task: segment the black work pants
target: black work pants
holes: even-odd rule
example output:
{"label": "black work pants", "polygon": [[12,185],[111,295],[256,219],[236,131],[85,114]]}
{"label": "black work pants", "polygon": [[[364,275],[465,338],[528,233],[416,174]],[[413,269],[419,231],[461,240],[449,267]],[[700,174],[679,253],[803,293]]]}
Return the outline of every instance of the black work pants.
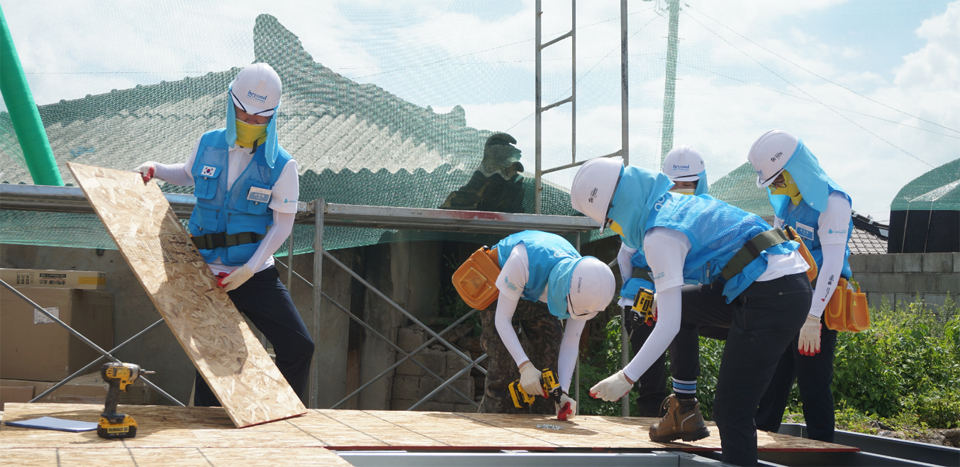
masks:
{"label": "black work pants", "polygon": [[781,357],[775,374],[766,392],[761,400],[756,417],[757,429],[774,432],[779,431],[784,411],[795,379],[800,389],[804,417],[810,439],[828,442],[834,442],[835,422],[834,400],[831,389],[834,357],[838,332],[827,328],[821,316],[821,351],[813,356],[804,356],[799,353],[798,346],[799,335],[794,338],[789,347]]}
{"label": "black work pants", "polygon": [[[275,267],[270,267],[255,274],[246,283],[227,293],[235,305],[265,336],[273,345],[276,356],[276,364],[281,373],[302,401],[306,404],[309,369],[314,350],[314,343],[291,299],[290,294],[279,279],[279,273]],[[196,378],[194,401],[194,406],[220,406],[220,403],[198,371]]]}
{"label": "black work pants", "polygon": [[690,380],[699,376],[699,344],[697,326],[729,327],[725,349],[722,357],[715,398],[713,415],[721,435],[722,461],[738,465],[757,465],[757,436],[754,418],[761,398],[773,376],[780,358],[803,324],[811,302],[812,291],[806,275],[802,273],[783,277],[770,281],[753,283],[728,305],[723,297],[721,285],[685,288],[682,294],[682,316],[681,329],[674,341],[672,371],[676,379]]}

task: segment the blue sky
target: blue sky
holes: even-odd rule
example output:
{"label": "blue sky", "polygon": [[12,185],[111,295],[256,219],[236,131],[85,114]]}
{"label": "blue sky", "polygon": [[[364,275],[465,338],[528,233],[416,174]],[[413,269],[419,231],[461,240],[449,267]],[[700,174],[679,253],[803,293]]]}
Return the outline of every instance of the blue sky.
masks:
{"label": "blue sky", "polygon": [[[705,157],[713,181],[742,164],[753,141],[768,128],[788,129],[803,138],[830,175],[853,196],[855,210],[886,221],[890,203],[901,186],[960,155],[960,2],[901,0],[811,0],[796,2],[684,0],[681,16],[674,143],[696,146]],[[508,131],[517,138],[529,171],[533,168],[534,1],[275,1],[183,1],[5,0],[2,7],[37,103],[44,104],[242,66],[253,61],[252,30],[257,14],[268,12],[299,37],[316,61],[351,79],[377,85],[409,101],[444,113],[457,104],[465,108],[469,126]],[[578,152],[578,159],[611,153],[620,147],[619,42],[619,1],[597,0],[577,4]],[[659,165],[667,24],[662,1],[634,1],[629,2],[630,66],[630,163],[653,168]],[[561,108],[544,115],[544,167],[570,162],[570,110]],[[570,46],[560,45],[544,51],[544,103],[567,96],[570,81]],[[570,28],[569,2],[544,1],[543,30],[548,39]],[[569,185],[574,169],[548,176],[554,182]]]}

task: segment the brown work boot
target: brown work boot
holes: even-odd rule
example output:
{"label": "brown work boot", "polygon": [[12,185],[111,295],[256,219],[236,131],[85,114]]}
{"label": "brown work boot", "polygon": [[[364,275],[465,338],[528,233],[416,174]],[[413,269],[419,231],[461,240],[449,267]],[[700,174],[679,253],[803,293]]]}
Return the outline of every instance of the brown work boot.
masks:
{"label": "brown work boot", "polygon": [[680,439],[684,441],[695,441],[709,436],[709,431],[705,424],[696,399],[679,399],[672,393],[664,401],[662,405],[666,406],[667,413],[661,420],[650,427],[649,433],[651,441],[660,442],[668,442]]}

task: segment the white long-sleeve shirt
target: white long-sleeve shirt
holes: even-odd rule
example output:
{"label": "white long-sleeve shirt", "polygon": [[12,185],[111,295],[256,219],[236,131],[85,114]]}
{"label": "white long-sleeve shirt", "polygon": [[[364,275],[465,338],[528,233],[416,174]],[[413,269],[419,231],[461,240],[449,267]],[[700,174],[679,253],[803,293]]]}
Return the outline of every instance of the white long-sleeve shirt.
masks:
{"label": "white long-sleeve shirt", "polygon": [[[817,286],[813,293],[813,298],[809,314],[821,317],[827,304],[835,291],[843,265],[846,248],[849,225],[852,213],[851,204],[841,192],[832,192],[828,198],[827,208],[819,215],[818,224],[815,228],[819,236],[822,256],[822,262],[819,268]],[[783,227],[783,220],[779,218],[774,218],[774,227]],[[788,208],[788,212],[796,208],[791,202]]]}
{"label": "white long-sleeve shirt", "polygon": [[[501,339],[518,366],[529,359],[523,350],[512,324],[512,319],[529,277],[529,263],[526,248],[522,242],[514,247],[501,270],[496,283],[499,292],[495,320],[495,326]],[[587,321],[567,319],[559,351],[558,366],[558,378],[563,392],[569,390],[579,347],[580,337]],[[537,301],[547,303],[549,284]],[[541,364],[550,362],[536,362]]]}

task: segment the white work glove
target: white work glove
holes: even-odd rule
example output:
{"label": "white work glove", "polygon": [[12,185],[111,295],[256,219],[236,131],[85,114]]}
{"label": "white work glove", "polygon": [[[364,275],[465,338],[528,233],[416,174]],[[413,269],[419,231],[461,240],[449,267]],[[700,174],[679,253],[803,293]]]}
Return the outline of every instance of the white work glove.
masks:
{"label": "white work glove", "polygon": [[157,163],[152,161],[147,161],[142,164],[132,171],[140,173],[143,180],[145,184],[154,178],[156,170]]}
{"label": "white work glove", "polygon": [[555,406],[558,420],[564,421],[571,420],[577,415],[577,402],[568,396],[566,392],[561,394],[560,403],[555,403]]}
{"label": "white work glove", "polygon": [[593,386],[590,390],[591,397],[601,399],[607,401],[616,401],[627,394],[633,386],[633,382],[629,381],[621,369],[616,374],[612,375]]}
{"label": "white work glove", "polygon": [[519,370],[521,375],[520,384],[523,389],[527,394],[532,396],[541,395],[545,397],[548,397],[544,390],[541,382],[542,372],[535,367],[529,360],[528,360],[520,365]]}
{"label": "white work glove", "polygon": [[230,273],[227,277],[223,278],[220,282],[227,292],[231,291],[239,287],[253,276],[254,274],[251,268],[246,265],[243,265]]}
{"label": "white work glove", "polygon": [[800,331],[799,338],[798,349],[800,354],[806,356],[813,356],[820,352],[821,324],[819,318],[809,313],[805,322]]}

